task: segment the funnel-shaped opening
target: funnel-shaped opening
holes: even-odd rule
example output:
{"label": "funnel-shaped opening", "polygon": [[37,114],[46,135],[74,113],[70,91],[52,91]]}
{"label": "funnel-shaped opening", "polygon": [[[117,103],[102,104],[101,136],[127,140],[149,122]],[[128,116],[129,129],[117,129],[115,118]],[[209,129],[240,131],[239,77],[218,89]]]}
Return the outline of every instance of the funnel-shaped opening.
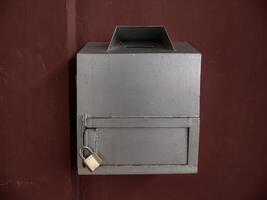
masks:
{"label": "funnel-shaped opening", "polygon": [[114,32],[108,48],[108,52],[112,53],[113,52],[117,53],[140,52],[167,52],[174,51],[172,44],[168,36],[166,29],[162,26],[155,26],[139,27],[135,26],[133,27],[127,26],[117,26]]}

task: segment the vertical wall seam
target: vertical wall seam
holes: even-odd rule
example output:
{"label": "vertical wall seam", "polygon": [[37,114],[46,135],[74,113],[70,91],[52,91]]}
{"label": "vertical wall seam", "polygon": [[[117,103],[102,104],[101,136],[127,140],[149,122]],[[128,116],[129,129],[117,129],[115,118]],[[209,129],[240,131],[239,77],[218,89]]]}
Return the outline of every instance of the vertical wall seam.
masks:
{"label": "vertical wall seam", "polygon": [[77,158],[76,151],[76,135],[75,137],[76,129],[76,91],[75,87],[76,65],[76,59],[75,54],[77,50],[76,27],[76,0],[65,0],[66,18],[66,44],[67,62],[69,69],[68,68],[69,76],[68,74],[69,92],[69,134],[70,142],[69,140],[70,148],[70,166],[71,188],[71,194],[73,200],[80,200],[80,195],[79,176],[77,176],[77,169],[76,162]]}

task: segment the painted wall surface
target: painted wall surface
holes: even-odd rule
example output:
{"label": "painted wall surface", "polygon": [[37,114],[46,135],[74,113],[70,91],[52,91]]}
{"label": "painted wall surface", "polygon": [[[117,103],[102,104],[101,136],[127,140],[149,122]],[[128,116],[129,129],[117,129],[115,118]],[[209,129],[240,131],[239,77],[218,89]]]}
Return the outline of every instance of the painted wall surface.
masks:
{"label": "painted wall surface", "polygon": [[[2,0],[0,7],[0,150],[0,199],[20,199],[24,200],[37,199],[71,199],[75,200],[86,199],[111,200],[130,199],[174,199],[193,200],[198,199],[237,200],[260,200],[267,199],[267,137],[266,124],[267,102],[267,44],[266,40],[267,30],[267,3],[263,0],[227,0],[223,1],[205,0],[144,0],[140,1],[122,0],[45,0]],[[115,25],[150,25],[153,24],[166,26],[172,40],[186,40],[202,52],[201,119],[199,173],[195,175],[95,176],[78,176],[76,171],[75,92],[75,53],[89,41],[109,41]]]}

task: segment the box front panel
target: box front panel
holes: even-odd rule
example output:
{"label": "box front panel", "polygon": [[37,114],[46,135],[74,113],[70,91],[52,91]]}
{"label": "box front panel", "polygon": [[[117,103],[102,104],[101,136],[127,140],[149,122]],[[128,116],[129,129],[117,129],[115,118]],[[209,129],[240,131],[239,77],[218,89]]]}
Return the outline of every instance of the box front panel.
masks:
{"label": "box front panel", "polygon": [[[197,53],[151,54],[78,54],[77,60],[77,151],[83,145],[87,145],[94,149],[103,159],[103,163],[96,171],[91,172],[82,164],[82,160],[78,157],[78,174],[94,175],[99,174],[147,174],[192,173],[197,172],[199,125],[200,67],[201,55]],[[83,130],[82,116],[85,112],[89,119],[84,121],[87,132]]]}
{"label": "box front panel", "polygon": [[82,54],[78,56],[77,83],[77,93],[78,113],[87,113],[92,117],[109,117],[113,116],[124,117],[162,116],[175,117],[199,117],[199,99],[200,77],[200,54],[88,54]]}

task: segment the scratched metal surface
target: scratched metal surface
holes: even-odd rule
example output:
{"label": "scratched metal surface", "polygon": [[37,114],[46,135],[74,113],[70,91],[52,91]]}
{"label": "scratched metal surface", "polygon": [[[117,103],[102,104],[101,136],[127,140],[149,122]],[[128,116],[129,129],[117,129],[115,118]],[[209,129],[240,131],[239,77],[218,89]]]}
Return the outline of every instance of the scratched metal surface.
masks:
{"label": "scratched metal surface", "polygon": [[88,129],[85,134],[84,138],[87,145],[94,149],[103,160],[102,166],[131,165],[158,165],[162,164],[169,165],[183,165],[187,164],[188,132],[188,128],[161,128],[156,127],[152,128],[108,128]]}
{"label": "scratched metal surface", "polygon": [[[159,49],[144,49],[148,51],[142,53],[142,49],[133,48],[134,54],[129,47],[126,52],[118,53],[123,50],[116,49],[115,53],[107,51],[107,45],[100,43],[88,43],[77,55],[77,151],[83,143],[96,150],[103,159],[103,164],[95,172],[91,172],[82,165],[82,160],[78,158],[78,173],[91,175],[100,174],[121,174],[186,173],[195,173],[197,169],[198,143],[199,128],[189,131],[187,120],[199,118],[200,82],[200,74],[201,54],[186,42],[173,42],[174,51],[162,53]],[[92,134],[81,132],[81,117],[82,113],[87,113],[89,118],[92,119],[92,125],[87,125],[91,130]],[[177,118],[176,122],[185,121],[180,128],[170,126],[160,127],[164,123],[171,124]],[[189,165],[191,170],[185,170]],[[141,122],[143,126],[139,127]],[[138,147],[138,151],[134,150]]]}
{"label": "scratched metal surface", "polygon": [[120,54],[106,53],[99,54],[94,53],[94,48],[99,49],[94,43],[90,49],[91,44],[89,42],[83,51],[77,55],[77,113],[87,113],[92,117],[109,117],[113,116],[120,117],[166,116],[173,117],[199,117],[200,81],[200,72],[201,54],[197,52],[189,45],[183,42],[176,42],[175,46],[179,51],[172,53],[136,53]]}

